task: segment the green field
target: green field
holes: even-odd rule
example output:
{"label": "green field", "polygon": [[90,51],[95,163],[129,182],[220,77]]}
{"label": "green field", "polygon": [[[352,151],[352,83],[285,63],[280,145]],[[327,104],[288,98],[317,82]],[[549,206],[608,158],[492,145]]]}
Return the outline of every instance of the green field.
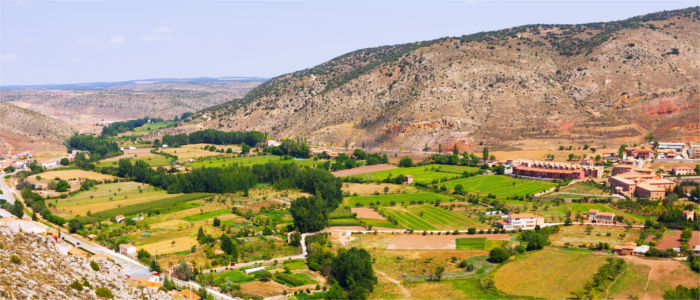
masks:
{"label": "green field", "polygon": [[173,126],[175,123],[171,121],[164,121],[166,122],[162,122],[152,123],[146,124],[140,127],[134,128],[133,132],[136,133],[147,133],[163,128]]}
{"label": "green field", "polygon": [[288,260],[283,262],[283,265],[291,270],[299,270],[306,269],[306,264],[305,260],[301,259],[296,259],[292,260]]}
{"label": "green field", "polygon": [[461,184],[466,192],[474,194],[478,194],[485,196],[492,194],[499,198],[504,198],[514,196],[520,196],[531,195],[548,189],[557,185],[550,182],[534,180],[517,179],[505,176],[493,175],[484,175],[480,176],[475,176],[448,181],[441,184],[452,191],[456,185]]}
{"label": "green field", "polygon": [[458,238],[456,241],[456,249],[461,250],[489,250],[493,248],[498,247],[508,242],[507,241],[495,240],[488,240],[484,237],[479,237],[477,238]]}
{"label": "green field", "polygon": [[598,270],[600,266],[606,263],[606,256],[583,253],[559,251],[555,249],[544,249],[539,251],[535,251],[522,255],[518,255],[515,261],[508,262],[494,272],[494,281],[496,288],[508,294],[529,297],[551,299],[565,299],[571,297],[571,291],[581,289],[592,277]]}
{"label": "green field", "polygon": [[185,221],[194,222],[203,220],[226,214],[230,213],[230,210],[226,209],[218,209],[220,210],[216,210],[188,216],[181,218],[181,219]]}
{"label": "green field", "polygon": [[222,167],[236,165],[247,165],[264,164],[270,162],[294,163],[299,165],[310,166],[320,162],[312,159],[298,159],[282,160],[280,156],[270,155],[260,155],[258,156],[236,157],[227,157],[219,156],[209,157],[202,160],[189,163],[187,165],[195,168],[204,167]]}
{"label": "green field", "polygon": [[450,165],[446,165],[430,164],[432,165],[427,165],[423,167],[428,167],[430,171],[449,173],[462,174],[465,172],[476,172],[482,169],[475,167],[466,166]]}
{"label": "green field", "polygon": [[219,273],[214,273],[213,280],[214,285],[219,285],[225,283],[227,280],[232,283],[241,283],[245,282],[254,281],[254,277],[246,275],[243,271],[237,270],[232,270],[227,272]]}
{"label": "green field", "polygon": [[[128,158],[134,161],[131,162],[133,163],[137,160],[145,161],[148,165],[152,167],[163,166],[168,166],[172,163],[172,159],[168,157],[161,155],[156,155],[142,158]],[[110,161],[99,161],[96,163],[99,168],[110,167],[118,167],[118,160],[112,160]]]}
{"label": "green field", "polygon": [[388,228],[400,228],[399,226],[392,223],[386,220],[375,219],[371,219],[363,218],[364,219],[359,219],[367,226],[379,227]]}
{"label": "green field", "polygon": [[360,226],[361,224],[359,220],[354,218],[338,218],[336,219],[329,219],[329,226]]}
{"label": "green field", "polygon": [[487,228],[488,225],[480,223],[479,221],[462,214],[433,206],[425,205],[419,206],[411,206],[406,208],[396,207],[382,207],[379,211],[388,218],[392,218],[396,220],[401,228],[408,228],[416,230],[444,230],[465,229],[470,227],[481,228]]}
{"label": "green field", "polygon": [[420,192],[422,193],[398,194],[387,194],[360,196],[344,197],[344,205],[352,207],[358,206],[358,203],[366,207],[371,203],[375,203],[379,202],[381,206],[391,205],[392,200],[397,205],[402,205],[417,204],[420,200],[424,203],[429,203],[438,200],[445,202],[451,199],[444,195],[430,192]]}
{"label": "green field", "polygon": [[309,284],[317,283],[318,282],[310,278],[307,274],[301,273],[277,273],[275,276],[275,281],[290,287],[294,287],[301,286]]}
{"label": "green field", "polygon": [[[458,174],[443,172],[430,171],[431,168],[435,168],[439,165],[430,165],[426,166],[405,168],[399,168],[374,172],[356,175],[351,177],[362,179],[366,181],[370,181],[383,180],[389,177],[393,178],[399,175],[412,175],[416,183],[429,184],[435,181],[440,182],[455,179],[461,177],[461,173]],[[440,165],[439,167],[449,167]]]}
{"label": "green field", "polygon": [[167,192],[155,188],[149,185],[135,182],[121,182],[117,183],[101,184],[95,186],[92,190],[80,192],[65,199],[53,200],[55,201],[58,214],[66,216],[85,215],[89,212],[94,213],[123,206],[133,205],[178,196],[175,194],[167,194]]}
{"label": "green field", "polygon": [[156,200],[145,203],[124,206],[99,212],[92,215],[99,219],[107,219],[119,215],[134,215],[134,214],[151,212],[164,213],[195,207],[198,205],[189,202],[207,197],[211,194],[205,193],[193,193],[189,194],[182,194],[178,196]]}

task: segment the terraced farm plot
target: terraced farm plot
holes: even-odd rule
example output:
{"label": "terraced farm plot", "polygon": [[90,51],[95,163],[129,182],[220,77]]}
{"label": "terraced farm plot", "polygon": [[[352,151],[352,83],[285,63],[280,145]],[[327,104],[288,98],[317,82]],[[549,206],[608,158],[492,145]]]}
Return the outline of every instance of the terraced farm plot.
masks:
{"label": "terraced farm plot", "polygon": [[485,237],[479,237],[477,238],[460,238],[456,240],[456,249],[473,250],[489,250],[493,248],[498,247],[508,242],[509,241],[503,240],[489,240]]}
{"label": "terraced farm plot", "polygon": [[[562,203],[559,205],[549,202],[537,203],[513,200],[503,200],[509,208],[518,209],[524,212],[532,212],[545,218],[545,222],[565,222],[567,209],[568,210],[572,211],[572,219],[578,214],[585,214],[591,209],[597,209],[600,211],[609,212],[613,212],[617,215],[623,216],[624,220],[632,222],[634,224],[644,224],[646,219],[642,216],[631,214],[611,207],[607,204],[601,203]],[[536,205],[538,207],[533,210]]]}
{"label": "terraced farm plot", "polygon": [[173,197],[155,200],[142,203],[119,207],[103,211],[93,214],[93,216],[99,219],[107,219],[119,215],[124,215],[126,216],[141,213],[153,212],[164,213],[191,208],[199,205],[192,202],[211,195],[206,193],[192,193],[190,194],[177,194]]}
{"label": "terraced farm plot", "polygon": [[358,219],[360,220],[367,226],[371,226],[375,228],[395,228],[397,229],[401,227],[386,220],[376,219],[370,219],[364,218],[362,219]]}
{"label": "terraced farm plot", "polygon": [[255,279],[251,276],[246,275],[243,271],[237,270],[233,270],[220,273],[214,273],[213,277],[213,281],[214,285],[219,285],[226,282],[226,280],[233,283],[241,283],[245,282],[254,281]]}
{"label": "terraced farm plot", "polygon": [[304,166],[310,166],[318,163],[320,161],[315,161],[312,159],[298,159],[282,160],[280,156],[270,155],[257,155],[259,156],[236,157],[227,157],[217,156],[186,164],[189,166],[197,168],[202,167],[222,167],[236,165],[247,165],[264,164],[270,162],[293,163]]}
{"label": "terraced farm plot", "polygon": [[453,191],[456,185],[461,184],[466,192],[474,194],[478,194],[485,196],[492,194],[499,198],[504,198],[514,196],[522,196],[535,194],[556,186],[554,183],[544,181],[517,179],[505,176],[493,175],[483,175],[479,176],[475,176],[448,181],[440,184]]}
{"label": "terraced farm plot", "polygon": [[[152,154],[152,155],[140,157],[138,158],[130,157],[123,155],[119,158],[128,158],[134,160],[132,163],[136,160],[140,160],[146,162],[149,166],[153,167],[162,166],[167,166],[172,163],[172,159],[168,157],[162,155],[156,154]],[[118,167],[118,160],[105,160],[97,162],[97,166],[101,168],[106,167]]]}
{"label": "terraced farm plot", "polygon": [[444,202],[449,200],[450,198],[444,195],[430,192],[420,192],[422,193],[400,194],[387,194],[360,196],[344,197],[344,205],[355,207],[359,204],[362,206],[369,206],[370,204],[379,202],[381,206],[391,205],[391,201],[396,205],[406,204],[406,205],[419,203],[420,200],[423,203],[427,203],[439,200]]}
{"label": "terraced farm plot", "polygon": [[477,172],[482,169],[475,167],[466,166],[450,165],[446,165],[430,164],[432,165],[427,165],[424,167],[428,167],[430,171],[449,173],[459,174],[463,174],[465,172]]}
{"label": "terraced farm plot", "polygon": [[575,252],[566,252],[553,249],[544,249],[518,256],[515,260],[505,264],[494,273],[494,283],[496,288],[508,294],[521,296],[550,299],[565,299],[571,296],[571,291],[581,289],[592,277],[598,270],[600,266],[606,263],[606,256]]}
{"label": "terraced farm plot", "polygon": [[412,175],[416,183],[429,184],[435,181],[441,181],[439,182],[455,179],[462,176],[459,174],[431,171],[430,171],[432,164],[427,166],[404,168],[399,168],[374,172],[351,176],[354,178],[358,178],[367,181],[383,180],[389,177],[393,178],[399,175]]}
{"label": "terraced farm plot", "polygon": [[135,182],[121,182],[115,183],[96,185],[92,190],[79,193],[65,199],[58,200],[56,207],[60,215],[86,215],[88,211],[95,213],[102,211],[130,205],[145,203],[156,200],[169,198],[177,196],[177,194],[168,194],[164,191],[156,189],[149,185]]}
{"label": "terraced farm plot", "polygon": [[488,225],[481,223],[477,220],[462,214],[443,209],[434,206],[424,205],[419,206],[411,206],[406,208],[398,207],[385,207],[379,208],[383,215],[390,219],[396,220],[401,228],[408,228],[416,230],[444,230],[465,229],[470,227],[481,228],[487,228]]}
{"label": "terraced farm plot", "polygon": [[[110,180],[114,178],[114,176],[99,173],[85,170],[72,169],[70,170],[63,170],[49,171],[38,174],[32,175],[27,178],[27,181],[31,183],[47,183],[54,180],[58,178],[69,181],[70,180],[78,180],[79,178],[97,180],[95,181],[101,182],[104,180]],[[40,181],[37,177],[41,177]]]}

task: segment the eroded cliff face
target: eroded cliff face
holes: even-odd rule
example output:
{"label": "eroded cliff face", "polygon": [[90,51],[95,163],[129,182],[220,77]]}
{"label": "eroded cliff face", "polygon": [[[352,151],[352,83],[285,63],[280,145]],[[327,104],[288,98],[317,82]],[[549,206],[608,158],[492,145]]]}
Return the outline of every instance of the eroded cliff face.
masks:
{"label": "eroded cliff face", "polygon": [[302,137],[313,143],[348,144],[421,150],[427,145],[431,149],[458,142],[468,145],[483,142],[493,147],[512,148],[527,148],[529,142],[551,141],[552,148],[563,141],[585,143],[640,141],[649,134],[662,140],[696,141],[700,138],[698,104],[700,22],[697,8],[634,17],[625,21],[579,25],[533,25],[474,35],[417,43],[358,50],[312,68],[276,78],[260,86],[243,99],[202,111],[176,128],[169,129],[168,133],[185,132],[208,128],[224,130],[259,130],[280,137]]}

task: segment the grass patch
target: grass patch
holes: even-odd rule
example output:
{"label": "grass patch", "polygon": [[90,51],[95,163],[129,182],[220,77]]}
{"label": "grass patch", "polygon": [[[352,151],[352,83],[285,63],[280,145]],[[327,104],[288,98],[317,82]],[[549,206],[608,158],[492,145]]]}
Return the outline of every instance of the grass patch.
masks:
{"label": "grass patch", "polygon": [[401,228],[400,226],[392,223],[386,220],[374,219],[362,218],[364,219],[359,219],[367,226],[379,227],[388,228],[397,228],[395,229]]}
{"label": "grass patch", "polygon": [[458,238],[456,241],[456,245],[457,249],[462,250],[481,250],[485,249],[487,239],[484,237],[480,237],[476,238]]}
{"label": "grass patch", "polygon": [[188,216],[181,218],[181,219],[185,221],[194,222],[203,220],[230,213],[230,210],[226,209],[218,209],[220,210],[216,210]]}
{"label": "grass patch", "polygon": [[188,202],[205,198],[211,194],[206,193],[193,193],[189,194],[184,194],[174,197],[156,200],[150,202],[126,206],[107,210],[92,215],[99,219],[107,219],[119,215],[126,215],[124,216],[133,215],[139,213],[155,212],[156,213],[167,213],[194,207],[197,205],[192,203],[188,204]]}
{"label": "grass patch", "polygon": [[221,156],[209,157],[186,165],[197,168],[202,167],[223,167],[237,165],[249,165],[264,164],[270,162],[293,163],[304,166],[312,166],[320,162],[312,159],[306,159],[298,160],[296,159],[282,160],[280,156],[270,155],[260,155],[258,156],[236,157],[225,157]]}
{"label": "grass patch", "polygon": [[536,193],[541,192],[557,185],[550,182],[534,180],[516,179],[508,176],[490,175],[483,175],[457,179],[440,184],[440,186],[444,186],[453,191],[456,185],[461,184],[466,192],[474,194],[478,194],[483,196],[494,195],[498,198],[503,198],[515,196],[521,196],[532,195]]}
{"label": "grass patch", "polygon": [[275,275],[275,281],[288,286],[292,287],[296,287],[305,285],[310,284],[316,283],[318,282],[310,278],[307,274],[299,273],[279,273]]}
{"label": "grass patch", "polygon": [[363,196],[344,197],[344,205],[352,207],[357,207],[359,203],[362,206],[370,206],[370,203],[380,203],[379,206],[390,206],[392,201],[396,205],[405,205],[421,203],[430,203],[439,200],[444,202],[449,200],[450,198],[444,195],[430,192],[420,192],[422,193],[400,194],[386,194]]}
{"label": "grass patch", "polygon": [[494,281],[496,288],[508,294],[549,299],[563,299],[571,297],[571,292],[583,287],[606,261],[606,257],[592,254],[559,251],[550,249],[545,249],[518,256],[516,260],[505,264],[494,273]]}
{"label": "grass patch", "polygon": [[220,273],[215,273],[213,280],[214,285],[218,285],[226,283],[227,280],[232,283],[241,283],[245,282],[254,281],[254,277],[246,275],[243,271],[237,270],[233,270]]}
{"label": "grass patch", "polygon": [[288,260],[283,262],[283,265],[291,270],[299,270],[306,269],[306,264],[305,260],[301,259],[296,259],[292,260]]}
{"label": "grass patch", "polygon": [[335,219],[329,219],[329,226],[361,226],[362,224],[358,219],[350,218],[337,218]]}
{"label": "grass patch", "polygon": [[433,206],[425,205],[420,206],[413,206],[405,208],[386,207],[380,208],[380,212],[386,217],[397,221],[398,225],[402,228],[410,228],[416,230],[444,230],[463,229],[471,227],[482,228],[489,227],[481,223],[477,220],[462,214]]}
{"label": "grass patch", "polygon": [[426,166],[405,168],[399,168],[356,175],[352,176],[354,178],[358,178],[367,181],[383,180],[389,177],[393,178],[399,175],[413,175],[415,183],[427,184],[455,179],[461,177],[461,173],[457,174],[443,172],[431,171],[431,168],[434,169],[439,165],[430,165]]}

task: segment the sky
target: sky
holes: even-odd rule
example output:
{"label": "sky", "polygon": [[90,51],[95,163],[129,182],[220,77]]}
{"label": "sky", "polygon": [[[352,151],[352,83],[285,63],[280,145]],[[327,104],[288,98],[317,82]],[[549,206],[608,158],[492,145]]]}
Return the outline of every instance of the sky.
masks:
{"label": "sky", "polygon": [[155,78],[216,77],[226,76],[271,77],[311,67],[353,50],[384,45],[420,41],[538,23],[570,24],[617,20],[652,12],[697,6],[699,1],[603,1],[488,1],[484,0],[442,1],[163,1],[144,0],[104,1],[30,1],[0,0],[0,85],[16,85],[116,81]]}

